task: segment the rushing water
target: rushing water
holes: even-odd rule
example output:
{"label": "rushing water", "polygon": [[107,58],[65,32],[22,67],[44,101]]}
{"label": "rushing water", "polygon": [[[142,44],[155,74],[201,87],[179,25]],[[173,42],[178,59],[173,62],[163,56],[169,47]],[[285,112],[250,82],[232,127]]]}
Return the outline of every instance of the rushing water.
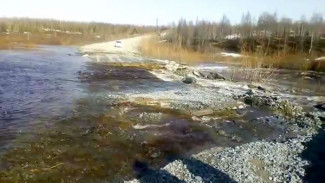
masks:
{"label": "rushing water", "polygon": [[[150,167],[159,168],[175,157],[186,156],[212,146],[226,147],[261,139],[272,139],[283,133],[284,129],[258,121],[271,114],[268,110],[250,108],[234,111],[224,111],[217,114],[217,119],[204,123],[193,121],[191,117],[181,114],[176,111],[146,106],[136,105],[127,102],[121,103],[116,103],[107,97],[110,93],[139,91],[145,92],[176,87],[180,84],[160,80],[144,69],[131,67],[121,67],[89,62],[84,58],[78,55],[76,48],[68,47],[44,46],[37,50],[27,51],[20,50],[8,51],[0,51],[0,137],[1,161],[0,180],[7,182],[99,182],[107,181],[118,182],[134,178],[133,165],[139,161],[147,163]],[[277,123],[284,123],[279,119]]]}

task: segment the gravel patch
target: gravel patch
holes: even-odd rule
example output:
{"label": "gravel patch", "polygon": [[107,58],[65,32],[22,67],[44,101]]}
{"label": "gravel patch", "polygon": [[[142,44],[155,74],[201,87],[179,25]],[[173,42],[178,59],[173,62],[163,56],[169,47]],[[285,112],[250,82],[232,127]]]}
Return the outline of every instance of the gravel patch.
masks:
{"label": "gravel patch", "polygon": [[[311,135],[307,136],[301,136],[281,142],[268,142],[264,141],[254,142],[231,148],[226,148],[220,151],[220,148],[213,148],[192,156],[191,158],[184,158],[173,161],[157,172],[154,177],[150,174],[146,174],[138,180],[133,180],[128,182],[145,182],[142,180],[152,180],[152,182],[189,182],[193,183],[220,182],[233,182],[248,183],[257,182],[261,183],[280,182],[286,182],[291,183],[302,182],[302,179],[305,174],[304,167],[308,165],[308,161],[303,160],[300,158],[300,154],[305,148],[303,144],[311,139]],[[165,180],[164,177],[173,177],[173,179]]]}

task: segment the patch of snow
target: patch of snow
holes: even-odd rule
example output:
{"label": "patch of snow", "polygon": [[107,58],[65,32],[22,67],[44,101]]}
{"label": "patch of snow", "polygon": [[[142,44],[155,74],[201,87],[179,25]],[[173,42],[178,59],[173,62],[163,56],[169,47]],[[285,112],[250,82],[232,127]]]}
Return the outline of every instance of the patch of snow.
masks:
{"label": "patch of snow", "polygon": [[318,61],[325,60],[325,56],[321,57],[319,57],[314,60]]}
{"label": "patch of snow", "polygon": [[178,76],[170,73],[171,72],[167,72],[164,70],[159,70],[154,71],[151,71],[149,72],[158,78],[164,81],[170,81],[181,80],[181,77],[176,77]]}
{"label": "patch of snow", "polygon": [[154,128],[165,127],[170,125],[168,122],[167,124],[161,125],[138,125],[140,124],[133,125],[133,128],[136,129],[140,130],[148,128]]}
{"label": "patch of snow", "polygon": [[169,71],[175,72],[178,68],[179,66],[179,64],[173,61],[171,61],[165,65],[165,68]]}
{"label": "patch of snow", "polygon": [[242,57],[242,55],[237,53],[231,53],[225,52],[221,52],[221,55],[227,57],[232,57],[237,58]]}
{"label": "patch of snow", "polygon": [[241,37],[241,35],[239,34],[233,34],[225,36],[225,39],[237,39]]}
{"label": "patch of snow", "polygon": [[202,66],[193,67],[199,70],[224,70],[230,68],[227,66],[206,66],[202,65]]}

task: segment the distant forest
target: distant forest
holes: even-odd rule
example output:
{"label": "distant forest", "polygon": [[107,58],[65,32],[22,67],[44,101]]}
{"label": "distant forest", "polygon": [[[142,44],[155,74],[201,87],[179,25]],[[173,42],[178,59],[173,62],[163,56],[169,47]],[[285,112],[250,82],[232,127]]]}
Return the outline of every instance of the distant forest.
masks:
{"label": "distant forest", "polygon": [[273,14],[265,12],[259,16],[257,20],[253,19],[250,13],[243,14],[241,23],[236,25],[232,25],[226,15],[218,22],[198,21],[195,22],[182,19],[176,24],[172,24],[172,30],[164,34],[163,38],[170,42],[177,44],[181,47],[191,48],[196,51],[206,52],[215,47],[238,52],[249,52],[260,53],[266,55],[285,53],[295,53],[299,52],[312,54],[320,54],[325,52],[325,23],[322,14],[314,14],[309,21],[303,15],[299,21],[294,21],[289,18],[278,18],[277,14]]}
{"label": "distant forest", "polygon": [[0,44],[5,41],[8,42],[29,42],[37,44],[84,44],[86,43],[103,41],[115,39],[119,39],[125,37],[154,31],[157,28],[148,26],[124,25],[118,25],[114,24],[90,22],[90,23],[79,22],[63,21],[54,20],[48,19],[40,19],[18,18],[0,18]]}

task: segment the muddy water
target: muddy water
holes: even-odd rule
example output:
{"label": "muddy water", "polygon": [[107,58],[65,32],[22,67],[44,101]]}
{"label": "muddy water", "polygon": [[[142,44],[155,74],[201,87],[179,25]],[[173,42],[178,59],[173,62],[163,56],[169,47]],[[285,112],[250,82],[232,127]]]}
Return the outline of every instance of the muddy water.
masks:
{"label": "muddy water", "polygon": [[39,50],[31,51],[0,51],[1,116],[0,121],[1,132],[0,136],[1,154],[1,161],[0,180],[5,182],[118,182],[131,179],[135,177],[134,166],[135,162],[143,162],[152,168],[158,168],[164,165],[176,157],[188,156],[203,149],[216,146],[227,147],[262,139],[272,139],[285,132],[283,121],[279,120],[275,123],[269,124],[272,114],[267,110],[252,108],[238,110],[222,111],[211,116],[202,122],[176,111],[116,101],[106,96],[112,93],[145,92],[173,89],[181,83],[163,81],[150,74],[146,69],[131,67],[121,67],[98,63],[92,63],[77,55],[75,48],[63,47],[51,47],[45,46]]}

